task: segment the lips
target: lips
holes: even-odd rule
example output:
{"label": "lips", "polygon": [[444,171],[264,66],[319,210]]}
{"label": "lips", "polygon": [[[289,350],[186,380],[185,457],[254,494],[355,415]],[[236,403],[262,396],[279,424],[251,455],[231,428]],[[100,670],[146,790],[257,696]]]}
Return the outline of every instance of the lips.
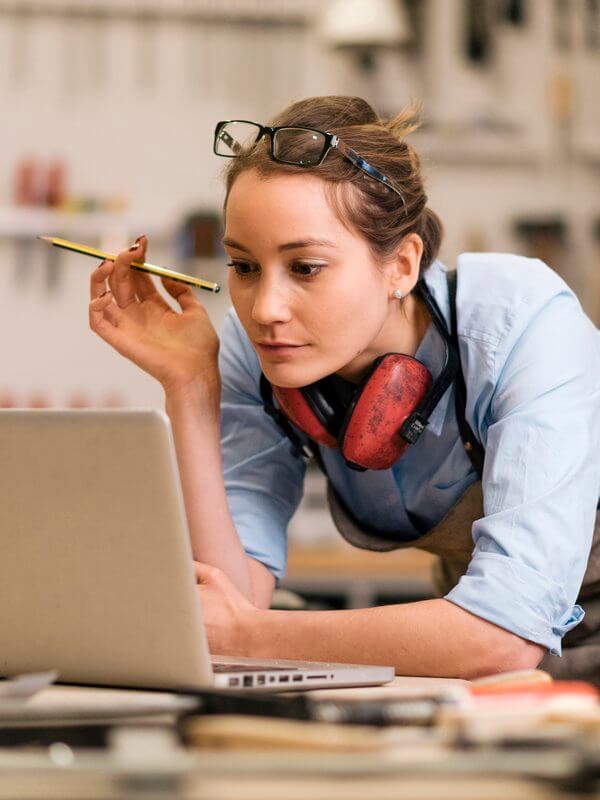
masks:
{"label": "lips", "polygon": [[291,342],[278,341],[262,340],[255,342],[259,345],[269,347],[294,347],[303,346],[303,345]]}
{"label": "lips", "polygon": [[256,345],[260,352],[266,355],[291,355],[307,345],[288,343],[276,343],[256,342]]}

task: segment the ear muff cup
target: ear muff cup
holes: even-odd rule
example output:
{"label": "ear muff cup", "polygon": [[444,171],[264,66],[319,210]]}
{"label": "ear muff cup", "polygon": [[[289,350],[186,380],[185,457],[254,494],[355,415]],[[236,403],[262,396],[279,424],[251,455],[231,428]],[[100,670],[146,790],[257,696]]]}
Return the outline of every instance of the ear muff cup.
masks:
{"label": "ear muff cup", "polygon": [[281,409],[290,421],[313,441],[331,448],[337,447],[337,438],[329,431],[336,430],[333,410],[313,386],[309,390],[308,387],[300,388],[285,388],[272,385],[272,391],[279,404]]}
{"label": "ear muff cup", "polygon": [[338,446],[346,461],[365,468],[378,470],[390,468],[409,445],[400,435],[401,426],[410,414],[418,408],[429,390],[432,380],[429,370],[420,362],[410,356],[392,353],[383,356],[375,362],[373,370],[358,390],[353,403],[347,412],[346,418],[338,437]]}

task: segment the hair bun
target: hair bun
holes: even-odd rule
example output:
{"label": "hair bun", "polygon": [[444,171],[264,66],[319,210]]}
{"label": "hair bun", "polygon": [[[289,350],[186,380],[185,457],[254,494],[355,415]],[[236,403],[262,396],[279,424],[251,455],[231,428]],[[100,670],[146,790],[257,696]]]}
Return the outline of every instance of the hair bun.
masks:
{"label": "hair bun", "polygon": [[320,129],[341,128],[379,123],[379,117],[369,103],[362,98],[353,96],[319,96],[294,102],[270,119],[269,124],[275,126],[282,125],[300,125]]}
{"label": "hair bun", "polygon": [[412,103],[406,107],[399,113],[385,123],[385,127],[398,139],[402,139],[418,129],[422,123],[422,106],[418,103]]}

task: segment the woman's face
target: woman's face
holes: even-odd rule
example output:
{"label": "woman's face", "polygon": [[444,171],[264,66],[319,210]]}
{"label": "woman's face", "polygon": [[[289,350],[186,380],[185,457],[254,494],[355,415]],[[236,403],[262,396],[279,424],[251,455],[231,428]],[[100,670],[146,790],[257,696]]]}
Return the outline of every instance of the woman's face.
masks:
{"label": "woman's face", "polygon": [[304,386],[334,372],[357,382],[366,368],[389,344],[380,341],[398,302],[390,302],[391,287],[388,273],[375,263],[364,238],[343,226],[326,201],[323,181],[312,175],[279,175],[262,178],[255,170],[246,170],[235,180],[227,201],[224,243],[231,262],[228,283],[233,305],[245,330],[257,352],[263,372],[271,383],[283,387]]}

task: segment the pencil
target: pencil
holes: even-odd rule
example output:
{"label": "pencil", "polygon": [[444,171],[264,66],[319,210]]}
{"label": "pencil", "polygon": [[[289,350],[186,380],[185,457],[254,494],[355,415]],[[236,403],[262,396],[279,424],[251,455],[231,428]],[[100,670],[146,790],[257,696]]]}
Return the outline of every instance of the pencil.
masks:
{"label": "pencil", "polygon": [[[133,261],[130,266],[133,270],[134,269],[174,280],[215,293],[220,292],[220,285],[216,283],[193,277],[145,262]],[[116,255],[83,245],[56,237],[38,236],[38,238],[51,244],[54,246],[85,255],[106,260],[116,261]]]}

